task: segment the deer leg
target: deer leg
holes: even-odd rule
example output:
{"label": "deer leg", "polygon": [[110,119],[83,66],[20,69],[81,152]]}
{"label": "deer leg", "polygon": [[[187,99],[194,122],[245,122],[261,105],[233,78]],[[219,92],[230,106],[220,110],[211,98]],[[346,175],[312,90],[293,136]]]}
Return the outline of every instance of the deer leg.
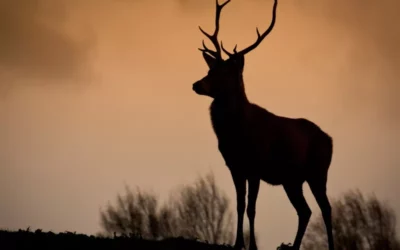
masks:
{"label": "deer leg", "polygon": [[248,194],[248,198],[247,215],[249,219],[250,233],[250,237],[249,250],[257,250],[257,248],[255,236],[255,225],[254,225],[256,210],[256,204],[259,188],[260,183],[260,179],[249,179],[248,182],[249,189]]}
{"label": "deer leg", "polygon": [[302,184],[291,184],[287,185],[284,185],[284,188],[290,201],[296,210],[298,217],[298,227],[296,235],[293,246],[289,249],[296,249],[296,250],[300,249],[301,242],[307,227],[310,218],[312,213],[304,197],[302,188]]}
{"label": "deer leg", "polygon": [[232,171],[232,175],[236,191],[237,209],[237,228],[236,239],[234,248],[240,250],[244,247],[243,228],[243,221],[245,208],[246,184],[246,180],[244,176],[243,178],[243,175],[239,173],[233,173]]}
{"label": "deer leg", "polygon": [[309,180],[309,185],[312,192],[321,210],[327,233],[329,250],[334,250],[334,241],[332,229],[332,228],[331,206],[329,200],[326,193],[326,181],[320,181],[310,182]]}

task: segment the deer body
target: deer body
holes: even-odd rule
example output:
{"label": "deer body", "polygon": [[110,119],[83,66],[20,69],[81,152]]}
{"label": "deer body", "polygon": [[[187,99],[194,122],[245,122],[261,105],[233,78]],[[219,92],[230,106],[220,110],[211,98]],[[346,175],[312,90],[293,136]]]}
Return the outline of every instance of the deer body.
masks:
{"label": "deer body", "polygon": [[[252,175],[258,176],[264,181],[272,185],[280,185],[290,182],[298,181],[304,183],[308,178],[312,178],[315,172],[328,170],[329,164],[325,162],[326,169],[316,169],[316,157],[321,156],[321,161],[332,153],[332,141],[330,137],[311,121],[302,118],[296,119],[278,116],[255,104],[248,102],[244,102],[241,106],[234,109],[225,108],[228,106],[222,104],[218,105],[218,101],[214,100],[210,108],[210,114],[214,131],[218,139],[218,147],[227,165],[230,169],[235,170],[235,168],[249,177]],[[241,170],[240,167],[245,167],[246,171]]]}
{"label": "deer body", "polygon": [[[248,193],[247,215],[249,219],[250,229],[250,250],[257,250],[254,230],[255,226],[256,203],[261,180],[273,185],[282,185],[290,201],[298,214],[298,227],[293,246],[282,244],[279,249],[299,249],[311,215],[311,211],[304,197],[302,187],[303,183],[307,182],[321,210],[327,231],[329,250],[334,250],[334,246],[331,219],[331,208],[326,192],[326,187],[329,167],[331,163],[333,147],[332,138],[313,122],[303,118],[290,118],[277,115],[249,101],[246,95],[243,81],[244,55],[257,47],[273,28],[276,16],[277,0],[274,2],[272,22],[268,29],[262,34],[257,30],[258,37],[256,42],[238,53],[235,46],[233,55],[225,50],[221,42],[220,46],[217,37],[219,30],[219,21],[221,10],[230,0],[221,5],[216,0],[216,28],[212,36],[200,29],[211,41],[215,47],[216,51],[209,50],[203,42],[203,56],[209,68],[208,74],[193,84],[193,89],[197,94],[214,98],[210,107],[210,114],[213,128],[218,140],[218,148],[224,159],[231,173],[236,192],[237,214],[237,227],[235,248],[240,249],[244,246],[243,233],[243,222],[246,203],[245,198]],[[222,59],[221,49],[230,57],[226,60]],[[245,187],[248,182],[248,192]]]}

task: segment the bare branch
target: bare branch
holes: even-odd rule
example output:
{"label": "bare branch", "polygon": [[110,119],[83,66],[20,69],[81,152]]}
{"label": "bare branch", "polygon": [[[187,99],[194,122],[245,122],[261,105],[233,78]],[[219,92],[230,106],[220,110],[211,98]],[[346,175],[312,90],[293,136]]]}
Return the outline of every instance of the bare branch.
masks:
{"label": "bare branch", "polygon": [[[348,192],[339,199],[333,200],[332,205],[332,217],[335,246],[338,249],[363,249],[367,250],[390,249],[400,250],[396,232],[396,220],[395,213],[389,205],[384,202],[379,200],[373,195],[367,198],[358,190]],[[324,249],[328,246],[325,235],[324,237],[325,227],[322,216],[320,214],[317,219],[311,222],[304,239],[303,244],[303,249],[309,250],[320,249]]]}
{"label": "bare branch", "polygon": [[132,190],[126,187],[126,194],[121,195],[117,195],[115,206],[109,205],[100,213],[101,226],[105,234],[111,236],[115,233],[119,235],[123,234],[128,235],[139,235],[147,239],[163,239],[181,236],[188,239],[193,239],[195,238],[215,244],[234,244],[233,216],[229,204],[229,200],[225,193],[219,188],[212,173],[199,178],[191,185],[185,186],[171,193],[170,197],[163,205],[154,193],[141,191],[139,188]]}

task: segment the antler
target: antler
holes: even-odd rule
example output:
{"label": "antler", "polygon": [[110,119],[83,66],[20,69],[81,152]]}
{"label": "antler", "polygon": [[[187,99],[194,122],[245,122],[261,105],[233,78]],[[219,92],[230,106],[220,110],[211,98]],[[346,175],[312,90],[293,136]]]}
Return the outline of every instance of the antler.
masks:
{"label": "antler", "polygon": [[216,1],[216,10],[215,29],[213,35],[211,35],[207,33],[199,26],[200,31],[211,40],[216,49],[216,51],[211,50],[207,48],[203,39],[202,43],[204,48],[203,49],[199,48],[200,51],[207,52],[213,56],[217,59],[222,60],[221,49],[219,45],[218,38],[217,38],[219,31],[219,21],[221,12],[224,6],[230,2],[232,0],[228,0],[224,3],[220,5],[217,0]]}
{"label": "antler", "polygon": [[279,1],[275,0],[274,0],[273,13],[272,20],[270,25],[266,31],[262,34],[261,35],[258,28],[256,28],[257,36],[258,36],[256,42],[244,49],[239,52],[237,52],[237,45],[235,45],[234,50],[233,48],[234,54],[231,53],[226,50],[223,46],[222,40],[221,43],[221,47],[224,52],[231,57],[231,56],[235,55],[240,54],[244,55],[249,52],[256,48],[263,40],[272,30],[275,24],[276,16],[277,2]]}

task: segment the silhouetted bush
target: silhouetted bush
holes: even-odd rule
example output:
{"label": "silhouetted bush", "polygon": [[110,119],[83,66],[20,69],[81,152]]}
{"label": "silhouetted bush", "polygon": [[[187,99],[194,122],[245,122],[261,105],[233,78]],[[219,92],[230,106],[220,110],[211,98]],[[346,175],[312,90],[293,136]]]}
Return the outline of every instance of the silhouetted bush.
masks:
{"label": "silhouetted bush", "polygon": [[[117,204],[113,206],[109,204],[105,210],[101,212],[101,225],[105,235],[109,236],[114,234],[135,235],[148,239],[162,239],[181,236],[187,239],[196,239],[208,242],[214,244],[233,244],[235,237],[232,213],[230,209],[230,202],[226,194],[218,188],[212,172],[204,177],[200,177],[191,185],[183,187],[173,192],[168,201],[160,205],[159,199],[153,193],[141,191],[138,187],[134,193],[127,186],[125,196],[117,195]],[[245,239],[247,244],[249,240],[249,233],[245,232]]]}
{"label": "silhouetted bush", "polygon": [[[378,200],[374,194],[371,195],[366,199],[359,190],[346,192],[340,199],[331,201],[332,211],[333,232],[335,243],[335,249],[340,250],[400,250],[400,245],[396,233],[396,217],[394,212],[388,204]],[[309,226],[303,242],[303,250],[317,250],[328,249],[325,231],[325,227],[321,214],[316,219],[312,221]]]}

